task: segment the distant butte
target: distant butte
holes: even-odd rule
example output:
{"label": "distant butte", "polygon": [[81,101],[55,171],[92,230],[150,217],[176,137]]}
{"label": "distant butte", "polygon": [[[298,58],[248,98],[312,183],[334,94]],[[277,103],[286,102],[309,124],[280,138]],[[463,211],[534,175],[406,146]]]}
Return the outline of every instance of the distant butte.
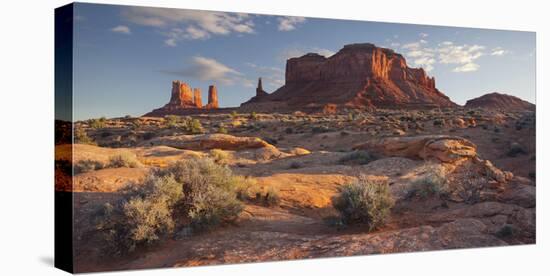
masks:
{"label": "distant butte", "polygon": [[[436,88],[435,79],[428,76],[423,68],[411,68],[407,66],[405,58],[391,49],[381,48],[369,43],[346,45],[336,54],[328,58],[315,53],[309,53],[303,56],[286,60],[285,85],[270,94],[257,92],[255,96],[241,105],[240,109],[244,111],[282,111],[289,110],[318,111],[328,108],[349,108],[370,110],[376,108],[409,108],[414,109],[458,106]],[[259,89],[263,90],[259,82]]]}
{"label": "distant butte", "polygon": [[171,97],[168,103],[162,107],[154,110],[144,115],[145,116],[154,116],[177,115],[191,114],[200,112],[216,110],[219,108],[217,87],[214,85],[210,85],[208,92],[208,103],[203,106],[201,92],[200,88],[192,88],[186,83],[175,79],[172,83]]}
{"label": "distant butte", "polygon": [[497,110],[512,111],[535,111],[535,105],[531,103],[514,96],[494,92],[492,93],[486,94],[480,97],[469,100],[466,103],[465,108],[480,108]]}

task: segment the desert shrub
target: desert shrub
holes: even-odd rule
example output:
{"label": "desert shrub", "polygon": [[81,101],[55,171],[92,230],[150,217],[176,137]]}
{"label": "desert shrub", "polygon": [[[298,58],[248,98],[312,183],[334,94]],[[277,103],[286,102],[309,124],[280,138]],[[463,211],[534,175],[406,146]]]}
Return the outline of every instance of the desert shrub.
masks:
{"label": "desert shrub", "polygon": [[166,127],[171,128],[181,129],[187,133],[190,134],[199,134],[204,133],[204,130],[201,123],[198,119],[194,119],[190,117],[185,117],[183,118],[178,116],[172,115],[168,115],[166,116],[165,117],[165,123]]}
{"label": "desert shrub", "polygon": [[231,118],[236,119],[234,118],[238,117],[238,114],[235,110],[230,113]]}
{"label": "desert shrub", "polygon": [[126,167],[131,168],[136,168],[141,166],[141,162],[137,159],[136,155],[129,152],[122,152],[118,154],[110,157],[108,166],[112,168]]}
{"label": "desert shrub", "polygon": [[250,119],[255,120],[259,119],[258,118],[258,116],[256,112],[251,112],[250,115]]}
{"label": "desert shrub", "polygon": [[353,121],[355,116],[354,115],[354,114],[350,112],[349,114],[348,112],[348,116],[347,120],[351,122],[352,121]]}
{"label": "desert shrub", "polygon": [[336,210],[340,212],[342,218],[342,222],[346,224],[362,223],[367,225],[370,231],[384,224],[385,220],[389,215],[394,204],[394,200],[390,192],[388,181],[377,181],[371,180],[362,175],[354,182],[343,186],[339,195],[334,199],[333,204]]}
{"label": "desert shrub", "polygon": [[188,133],[193,134],[199,134],[204,133],[204,130],[201,123],[198,119],[190,119],[190,118],[185,121],[185,125],[184,128]]}
{"label": "desert shrub", "polygon": [[419,197],[424,198],[434,195],[439,195],[443,194],[447,192],[447,181],[444,174],[442,170],[432,168],[423,176],[412,182],[408,191],[408,198],[415,196]]}
{"label": "desert shrub", "polygon": [[218,164],[226,164],[228,159],[229,159],[230,155],[229,153],[220,149],[212,149],[211,151],[210,149],[209,156]]}
{"label": "desert shrub", "polygon": [[191,219],[191,223],[194,228],[201,229],[208,229],[217,225],[223,222],[233,220],[242,210],[242,204],[237,200],[235,191],[240,179],[234,176],[229,168],[216,164],[211,158],[205,158],[201,159],[192,159],[179,161],[164,169],[154,172],[160,176],[170,175],[174,176],[177,182],[183,184],[185,197],[184,203],[187,216]]}
{"label": "desert shrub", "polygon": [[487,183],[487,179],[476,175],[471,172],[467,173],[466,174],[465,178],[461,181],[456,189],[455,193],[462,199],[463,199],[465,203],[473,204],[477,203],[481,201],[481,194],[482,190],[486,187]]}
{"label": "desert shrub", "polygon": [[497,237],[502,238],[508,238],[514,235],[515,230],[513,226],[514,225],[506,224],[503,226],[495,233]]}
{"label": "desert shrub", "polygon": [[77,161],[74,165],[74,170],[75,174],[83,173],[93,171],[104,168],[104,164],[100,161],[87,159]]}
{"label": "desert shrub", "polygon": [[96,219],[96,229],[99,230],[106,243],[104,249],[115,255],[120,255],[125,253],[134,251],[138,246],[152,244],[173,233],[175,225],[174,216],[173,217],[175,207],[184,197],[182,185],[176,181],[173,176],[169,176],[159,177],[151,174],[145,181],[143,187],[137,187],[133,186],[127,189],[124,195],[124,199],[118,202],[114,206],[108,203],[99,210]]}
{"label": "desert shrub", "polygon": [[433,126],[442,126],[444,125],[444,121],[441,119],[437,119],[433,121]]}
{"label": "desert shrub", "polygon": [[244,201],[245,200],[254,200],[257,198],[261,197],[261,190],[257,185],[257,181],[253,178],[249,177],[237,176],[236,179],[236,192],[237,198]]}
{"label": "desert shrub", "polygon": [[509,157],[515,157],[521,154],[525,154],[527,153],[521,145],[517,143],[512,143],[506,155]]}
{"label": "desert shrub", "polygon": [[88,122],[91,128],[97,129],[100,128],[104,128],[106,125],[106,121],[108,120],[104,117],[100,117],[102,118],[90,119]]}
{"label": "desert shrub", "polygon": [[359,150],[348,154],[340,158],[339,162],[343,164],[353,164],[362,165],[367,164],[373,161],[378,159],[377,156],[363,150]]}
{"label": "desert shrub", "polygon": [[294,129],[290,127],[288,127],[285,129],[285,133],[287,134],[291,134],[294,133]]}
{"label": "desert shrub", "polygon": [[80,144],[97,145],[97,144],[93,139],[88,136],[85,130],[79,128],[75,128],[74,141],[76,143]]}
{"label": "desert shrub", "polygon": [[278,206],[280,202],[280,198],[278,190],[277,191],[274,187],[270,186],[267,191],[264,197],[265,204],[268,206]]}
{"label": "desert shrub", "polygon": [[235,191],[242,179],[234,176],[229,168],[216,164],[211,158],[180,160],[165,168],[153,170],[142,184],[130,185],[122,191],[122,199],[114,205],[104,205],[98,212],[95,221],[96,229],[100,231],[110,253],[121,254],[132,251],[138,246],[153,244],[173,234],[177,223],[189,223],[193,229],[209,229],[223,222],[235,219],[242,210],[242,204],[237,200]]}
{"label": "desert shrub", "polygon": [[227,128],[223,125],[220,125],[217,131],[217,133],[225,134],[229,133],[228,132]]}
{"label": "desert shrub", "polygon": [[165,123],[166,127],[170,128],[174,128],[177,127],[180,121],[180,117],[175,115],[168,115],[164,117],[165,121]]}
{"label": "desert shrub", "polygon": [[289,167],[291,169],[298,169],[304,167],[304,164],[300,162],[296,161],[295,161],[291,163]]}
{"label": "desert shrub", "polygon": [[327,126],[316,126],[311,129],[311,130],[313,134],[324,133],[329,132],[332,130]]}

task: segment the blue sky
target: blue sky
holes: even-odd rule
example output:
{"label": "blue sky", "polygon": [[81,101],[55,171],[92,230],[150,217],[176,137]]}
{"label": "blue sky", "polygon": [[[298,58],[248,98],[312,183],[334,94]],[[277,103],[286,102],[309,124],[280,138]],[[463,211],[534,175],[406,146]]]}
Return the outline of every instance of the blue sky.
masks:
{"label": "blue sky", "polygon": [[138,116],[163,105],[169,101],[172,80],[178,79],[202,89],[203,99],[207,98],[207,85],[214,84],[218,87],[220,106],[237,106],[254,95],[257,78],[262,76],[265,90],[272,92],[284,84],[284,71],[286,59],[314,51],[329,57],[346,44],[368,42],[392,49],[405,56],[410,67],[424,67],[436,80],[436,86],[458,104],[463,104],[469,99],[491,92],[499,92],[513,95],[535,103],[535,33],[525,32],[433,26],[278,16],[188,10],[77,3],[75,10],[74,80],[74,117],[78,120],[102,116],[113,117],[128,115]]}

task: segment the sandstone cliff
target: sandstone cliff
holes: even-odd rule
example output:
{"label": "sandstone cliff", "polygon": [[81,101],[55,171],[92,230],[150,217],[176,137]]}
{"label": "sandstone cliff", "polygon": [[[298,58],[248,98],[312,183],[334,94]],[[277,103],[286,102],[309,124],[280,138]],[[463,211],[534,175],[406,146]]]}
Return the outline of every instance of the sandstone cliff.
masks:
{"label": "sandstone cliff", "polygon": [[285,78],[285,85],[274,92],[259,99],[257,96],[252,100],[241,105],[243,109],[258,107],[274,106],[278,108],[294,110],[322,109],[326,105],[335,105],[339,108],[343,107],[363,109],[384,108],[418,108],[453,107],[457,105],[435,87],[435,78],[428,76],[422,68],[409,68],[403,56],[390,49],[381,48],[369,43],[347,45],[336,54],[328,58],[314,53],[310,53],[300,57],[287,60]]}
{"label": "sandstone cliff", "polygon": [[524,111],[526,110],[535,111],[535,105],[529,102],[523,100],[514,96],[499,93],[493,92],[474,99],[468,100],[465,106],[467,108],[476,108],[493,109],[497,109],[507,111]]}

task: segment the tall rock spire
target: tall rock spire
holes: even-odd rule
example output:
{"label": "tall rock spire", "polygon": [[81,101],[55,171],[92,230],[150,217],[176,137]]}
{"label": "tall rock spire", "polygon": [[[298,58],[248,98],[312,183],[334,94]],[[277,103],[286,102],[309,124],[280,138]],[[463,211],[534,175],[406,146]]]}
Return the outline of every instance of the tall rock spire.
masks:
{"label": "tall rock spire", "polygon": [[258,80],[258,84],[256,90],[256,96],[260,97],[261,96],[269,94],[267,92],[263,90],[262,83],[262,81],[261,76]]}
{"label": "tall rock spire", "polygon": [[218,100],[217,89],[215,85],[211,85],[209,86],[208,95],[208,103],[206,107],[210,109],[220,108],[219,107]]}
{"label": "tall rock spire", "polygon": [[194,95],[194,103],[195,107],[200,108],[202,108],[202,104],[201,89],[199,88],[195,88],[193,89]]}

